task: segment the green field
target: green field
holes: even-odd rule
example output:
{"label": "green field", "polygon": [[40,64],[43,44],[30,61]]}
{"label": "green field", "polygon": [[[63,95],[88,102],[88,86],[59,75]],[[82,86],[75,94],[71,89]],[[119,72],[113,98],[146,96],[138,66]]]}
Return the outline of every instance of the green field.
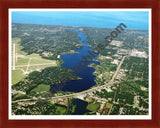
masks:
{"label": "green field", "polygon": [[26,75],[22,72],[24,71],[17,69],[19,70],[12,70],[12,84],[14,84],[26,77]]}
{"label": "green field", "polygon": [[[22,50],[23,47],[20,44],[21,39],[19,38],[13,38],[12,41],[12,46],[11,50],[12,48],[11,55],[12,53],[11,57],[12,77],[12,85],[15,84],[27,76],[27,74],[33,71],[41,71],[41,69],[43,69],[47,67],[56,66],[57,66],[56,61],[57,60],[50,60],[42,58],[40,55],[34,53],[29,55],[23,51]],[[13,44],[15,44],[16,57],[15,66],[15,70],[13,70]],[[28,65],[28,69],[27,67]]]}
{"label": "green field", "polygon": [[111,108],[112,106],[112,104],[108,103],[107,103],[105,107],[107,108]]}
{"label": "green field", "polygon": [[50,85],[41,84],[39,85],[37,86],[39,87],[34,88],[32,91],[38,92],[49,91],[50,87]]}
{"label": "green field", "polygon": [[96,112],[100,106],[100,103],[93,103],[95,104],[92,103],[90,104],[88,104],[87,109],[91,111]]}

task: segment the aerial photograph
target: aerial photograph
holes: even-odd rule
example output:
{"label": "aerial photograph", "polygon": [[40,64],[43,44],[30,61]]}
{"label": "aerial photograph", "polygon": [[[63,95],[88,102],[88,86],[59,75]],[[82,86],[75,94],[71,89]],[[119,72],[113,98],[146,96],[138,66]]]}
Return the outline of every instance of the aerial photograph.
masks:
{"label": "aerial photograph", "polygon": [[150,65],[151,58],[150,25],[150,11],[146,9],[138,10],[131,9],[126,10],[92,9],[10,9],[9,30],[10,30],[9,57],[9,68],[10,76],[9,81],[10,115],[21,118],[21,116],[56,116],[58,115],[70,117],[77,115],[81,116],[81,118],[87,116],[88,120],[92,116],[106,118],[104,117],[119,116],[127,115],[130,116],[148,116],[151,114],[150,107],[151,102]]}

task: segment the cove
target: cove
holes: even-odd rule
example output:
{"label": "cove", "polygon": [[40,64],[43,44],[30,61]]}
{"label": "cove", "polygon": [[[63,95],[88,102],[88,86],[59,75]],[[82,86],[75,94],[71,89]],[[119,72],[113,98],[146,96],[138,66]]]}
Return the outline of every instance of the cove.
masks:
{"label": "cove", "polygon": [[[94,82],[96,75],[95,77],[92,73],[96,70],[94,68],[90,67],[87,66],[91,64],[91,63],[95,63],[95,64],[99,65],[100,63],[96,61],[89,61],[85,67],[84,69],[83,69],[79,72],[78,73],[74,71],[73,68],[82,60],[83,60],[82,56],[86,56],[91,54],[87,53],[89,52],[87,51],[92,49],[92,47],[88,46],[88,43],[84,41],[83,40],[87,39],[84,33],[78,30],[75,30],[80,37],[81,38],[76,40],[80,41],[83,47],[75,50],[78,53],[74,53],[62,55],[61,56],[60,58],[63,60],[63,64],[62,62],[61,66],[66,68],[69,69],[73,70],[73,71],[74,74],[81,78],[82,79],[75,80],[71,80],[66,82],[63,86],[62,91],[75,92],[80,92],[86,90],[95,85],[96,85],[95,80]],[[98,54],[94,54],[95,56],[94,58],[98,57]],[[54,92],[52,91],[52,93],[56,93]],[[54,86],[53,84],[51,87],[51,89],[53,85]]]}

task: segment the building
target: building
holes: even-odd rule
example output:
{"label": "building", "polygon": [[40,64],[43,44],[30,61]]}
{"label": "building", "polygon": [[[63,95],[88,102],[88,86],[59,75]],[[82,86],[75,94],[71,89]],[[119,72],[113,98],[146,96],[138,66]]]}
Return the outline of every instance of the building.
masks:
{"label": "building", "polygon": [[119,49],[117,52],[117,54],[122,55],[128,55],[129,54],[129,50],[123,49]]}
{"label": "building", "polygon": [[143,58],[147,58],[148,56],[145,51],[138,51],[137,49],[133,49],[131,52],[130,56],[134,56]]}

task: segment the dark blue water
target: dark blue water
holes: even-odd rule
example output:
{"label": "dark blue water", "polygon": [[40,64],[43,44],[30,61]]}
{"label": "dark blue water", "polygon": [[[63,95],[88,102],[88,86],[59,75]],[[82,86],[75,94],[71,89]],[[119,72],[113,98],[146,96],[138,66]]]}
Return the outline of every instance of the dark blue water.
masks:
{"label": "dark blue water", "polygon": [[[89,50],[93,48],[89,47],[87,42],[83,41],[83,40],[87,39],[86,37],[81,31],[75,30],[80,37],[82,39],[78,39],[82,44],[83,48],[80,48],[74,51],[79,52],[77,53],[68,54],[64,55],[61,55],[61,59],[65,62],[64,63],[60,65],[62,66],[69,69],[73,70],[73,72],[75,74],[82,79],[68,81],[65,83],[63,89],[62,87],[62,91],[77,92],[79,92],[88,89],[96,84],[94,80],[95,80],[95,76],[92,74],[95,70],[94,68],[90,67],[87,66],[91,64],[92,63],[94,63],[99,65],[100,63],[96,61],[89,61],[87,65],[86,65],[84,69],[81,69],[78,73],[74,71],[73,68],[78,65],[79,62],[83,60],[82,56],[86,56],[88,55],[92,56],[88,53],[88,49]],[[93,54],[96,56],[91,58],[99,57],[98,56],[98,54]]]}

